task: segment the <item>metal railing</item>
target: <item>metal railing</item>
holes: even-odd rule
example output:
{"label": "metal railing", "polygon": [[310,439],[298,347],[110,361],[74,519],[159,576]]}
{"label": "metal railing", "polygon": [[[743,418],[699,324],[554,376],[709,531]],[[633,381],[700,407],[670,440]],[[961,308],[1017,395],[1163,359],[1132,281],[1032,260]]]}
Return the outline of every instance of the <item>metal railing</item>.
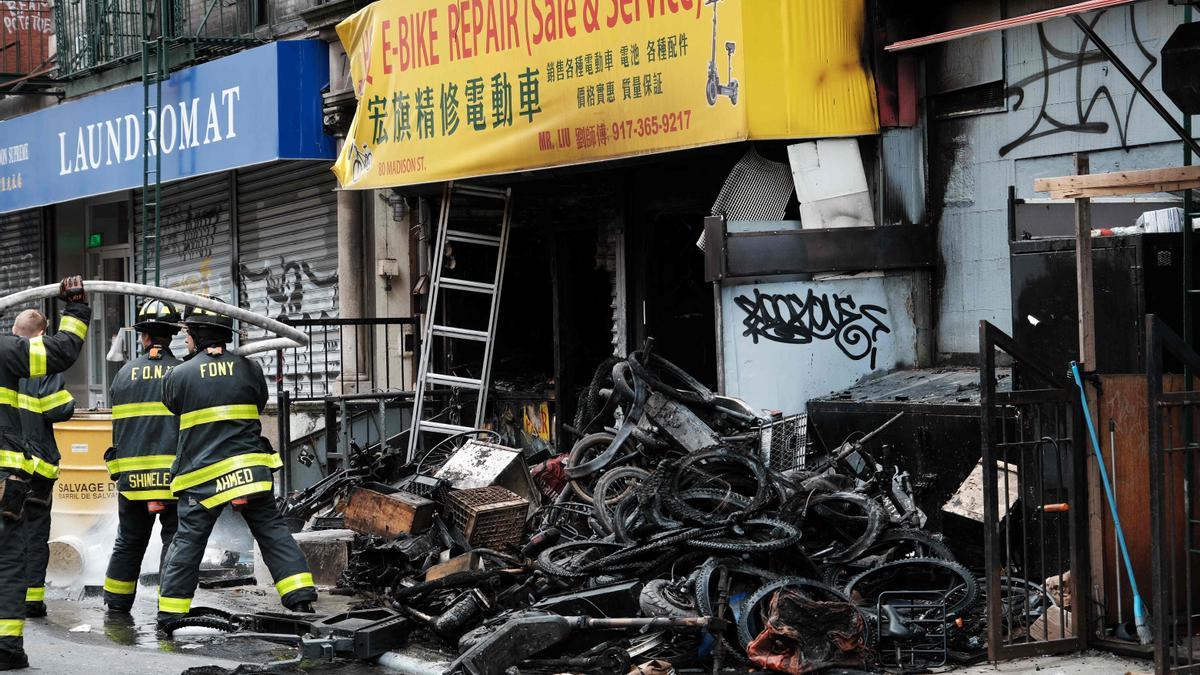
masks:
{"label": "metal railing", "polygon": [[33,0],[29,2],[9,3],[0,3],[0,82],[47,72],[50,66],[51,54],[50,44],[54,35],[54,17],[51,3],[47,0]]}
{"label": "metal railing", "polygon": [[[286,459],[282,479],[285,492],[305,488],[316,479],[355,464],[357,454],[366,457],[389,453],[403,447],[413,404],[412,359],[419,351],[419,320],[411,317],[376,319],[310,319],[285,321],[309,334],[310,342],[304,347],[276,351],[264,371],[275,372],[279,446]],[[292,418],[298,404],[308,404],[311,413],[321,412],[323,427],[294,439],[292,435]],[[306,479],[293,474],[301,467],[316,467]]]}
{"label": "metal railing", "polygon": [[[1087,524],[1088,508],[1086,465],[1087,449],[1082,432],[1076,394],[1063,376],[1056,377],[1019,351],[1013,339],[988,322],[980,322],[981,419],[988,645],[990,661],[1082,650],[1087,647],[1089,619]],[[997,352],[1006,354],[1022,367],[1023,380],[1010,391],[998,391],[996,371]]]}
{"label": "metal railing", "polygon": [[1200,673],[1200,505],[1196,490],[1200,480],[1197,443],[1190,442],[1200,415],[1200,393],[1196,379],[1179,373],[1185,367],[1193,373],[1200,372],[1200,356],[1160,319],[1148,314],[1146,321],[1146,374],[1149,414],[1149,464],[1151,540],[1153,544],[1153,592],[1145,599],[1151,603],[1150,614],[1153,621],[1155,672],[1161,674]]}
{"label": "metal railing", "polygon": [[[220,50],[237,49],[252,43],[248,38],[269,18],[263,15],[263,5],[269,10],[271,3],[262,3],[257,0],[173,0],[67,0],[58,2],[54,18],[57,41],[59,75],[66,78],[74,77],[121,62],[139,60],[142,55],[142,40],[157,38],[159,22],[153,13],[165,6],[171,14],[165,23],[167,44],[209,45]],[[144,2],[152,3],[150,29],[143,33],[142,6]]]}

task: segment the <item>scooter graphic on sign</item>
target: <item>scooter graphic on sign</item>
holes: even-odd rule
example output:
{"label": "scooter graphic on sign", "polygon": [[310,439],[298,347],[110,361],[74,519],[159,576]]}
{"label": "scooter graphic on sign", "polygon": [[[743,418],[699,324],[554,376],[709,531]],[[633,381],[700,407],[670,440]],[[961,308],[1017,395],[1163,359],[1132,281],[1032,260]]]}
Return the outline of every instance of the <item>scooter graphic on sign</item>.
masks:
{"label": "scooter graphic on sign", "polygon": [[735,42],[729,41],[724,43],[727,54],[727,84],[721,84],[716,62],[717,36],[717,4],[722,0],[705,0],[705,4],[713,6],[713,21],[712,52],[708,67],[708,73],[706,89],[706,97],[709,105],[714,107],[719,96],[727,96],[733,105],[737,105],[738,93],[738,82],[732,78],[732,56],[736,47]]}

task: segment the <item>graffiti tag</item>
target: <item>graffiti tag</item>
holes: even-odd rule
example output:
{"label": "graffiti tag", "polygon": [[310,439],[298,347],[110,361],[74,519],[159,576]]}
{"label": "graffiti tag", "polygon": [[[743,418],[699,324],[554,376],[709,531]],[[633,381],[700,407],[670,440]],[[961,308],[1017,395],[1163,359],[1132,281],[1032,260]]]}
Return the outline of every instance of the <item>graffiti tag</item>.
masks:
{"label": "graffiti tag", "polygon": [[743,295],[735,297],[733,302],[745,312],[743,335],[749,336],[756,345],[760,338],[786,344],[810,344],[817,341],[831,341],[851,360],[860,360],[869,357],[871,370],[876,367],[877,343],[878,335],[892,332],[881,318],[888,313],[884,307],[868,304],[858,305],[851,295],[817,294],[810,288],[804,297],[796,294],[765,294],[755,288],[753,297]]}
{"label": "graffiti tag", "polygon": [[190,204],[185,207],[177,206],[167,210],[162,217],[162,229],[173,234],[164,238],[163,256],[177,256],[182,261],[194,260],[211,257],[221,213],[221,205],[215,205],[200,209],[194,209]]}
{"label": "graffiti tag", "polygon": [[[322,288],[334,288],[336,293],[337,279],[336,273],[323,277],[317,275],[307,261],[297,262],[281,258],[278,266],[267,265],[258,271],[251,270],[243,264],[239,270],[242,297],[249,297],[247,290],[248,283],[264,282],[268,300],[279,305],[277,318],[283,319],[300,315],[305,319],[314,318],[305,309],[305,287]],[[328,312],[323,310],[318,318],[328,318]]]}
{"label": "graffiti tag", "polygon": [[[1036,104],[1038,113],[1031,125],[1014,140],[1000,148],[999,155],[1003,157],[1013,150],[1032,141],[1062,133],[1107,134],[1114,126],[1120,146],[1127,149],[1131,117],[1134,105],[1139,96],[1135,89],[1123,110],[1119,108],[1112,92],[1107,86],[1101,85],[1089,92],[1085,91],[1084,78],[1086,66],[1107,63],[1107,58],[1097,50],[1088,51],[1089,37],[1083,36],[1077,49],[1061,49],[1050,41],[1042,24],[1037,24],[1040,47],[1041,69],[1035,74],[1010,84],[1005,92],[1007,98],[1016,98],[1011,109],[1019,110],[1028,103]],[[1052,89],[1061,90],[1062,86],[1055,87],[1053,82],[1059,73],[1074,74],[1074,106],[1069,108],[1069,116],[1061,118],[1051,114],[1048,110],[1066,107],[1052,105],[1050,99]],[[1139,82],[1145,82],[1158,63],[1156,55],[1144,45],[1138,32],[1133,6],[1127,9],[1134,45],[1147,63],[1138,75]],[[1040,84],[1040,99],[1035,99],[1029,90],[1034,84]],[[1104,12],[1098,12],[1088,20],[1093,29]],[[1112,124],[1100,118],[1106,110],[1111,116]]]}

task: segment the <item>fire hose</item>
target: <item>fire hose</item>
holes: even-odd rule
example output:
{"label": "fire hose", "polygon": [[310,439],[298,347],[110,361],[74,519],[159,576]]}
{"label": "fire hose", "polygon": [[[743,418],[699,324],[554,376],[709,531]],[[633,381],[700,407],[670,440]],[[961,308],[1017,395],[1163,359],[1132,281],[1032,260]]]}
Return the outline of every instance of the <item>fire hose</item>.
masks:
{"label": "fire hose", "polygon": [[[89,293],[139,296],[157,299],[181,305],[190,305],[213,311],[272,332],[281,337],[257,341],[240,347],[233,351],[244,356],[257,353],[306,346],[310,340],[304,332],[276,320],[256,314],[245,309],[206,297],[174,290],[128,282],[84,280],[84,289]],[[59,284],[55,283],[29,289],[0,298],[0,311],[40,300],[58,297],[60,290]]]}

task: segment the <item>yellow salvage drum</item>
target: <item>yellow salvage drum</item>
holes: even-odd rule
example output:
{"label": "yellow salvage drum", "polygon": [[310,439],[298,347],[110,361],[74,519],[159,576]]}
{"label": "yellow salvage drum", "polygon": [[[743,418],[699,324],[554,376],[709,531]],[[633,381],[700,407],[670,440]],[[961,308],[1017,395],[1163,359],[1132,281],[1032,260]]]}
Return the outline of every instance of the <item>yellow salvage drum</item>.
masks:
{"label": "yellow salvage drum", "polygon": [[117,514],[117,486],[109,477],[103,455],[112,444],[112,422],[110,413],[91,413],[77,412],[71,420],[54,425],[55,438],[61,453],[60,472],[54,495],[50,538],[55,539],[67,535],[82,536],[98,523]]}

